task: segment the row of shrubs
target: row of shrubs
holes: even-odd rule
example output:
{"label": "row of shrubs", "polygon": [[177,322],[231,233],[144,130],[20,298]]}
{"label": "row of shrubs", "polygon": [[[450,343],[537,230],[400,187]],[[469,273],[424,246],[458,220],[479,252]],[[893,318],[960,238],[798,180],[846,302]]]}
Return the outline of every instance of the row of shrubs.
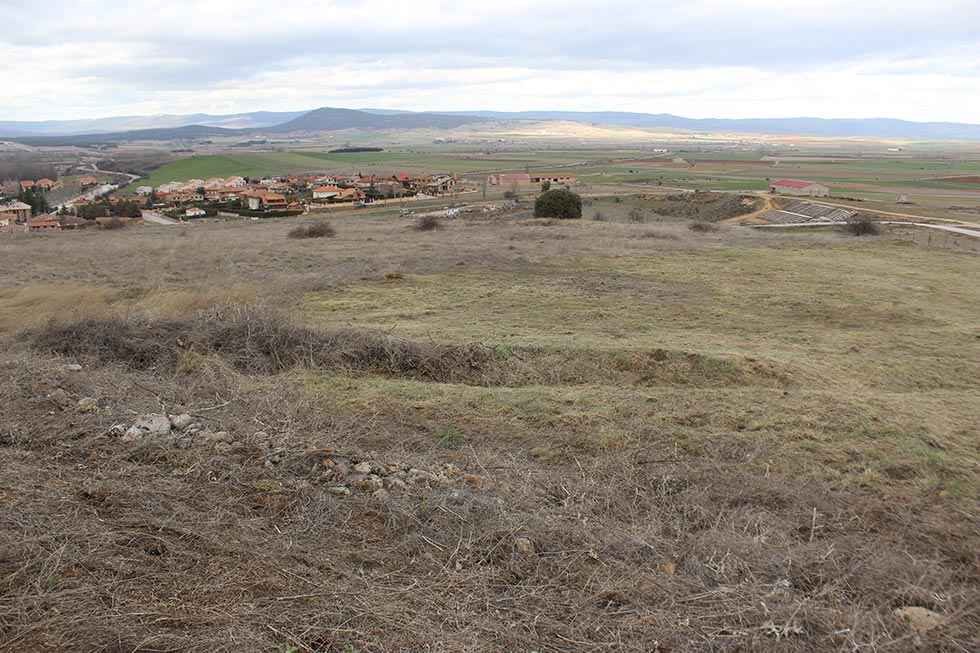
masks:
{"label": "row of shrubs", "polygon": [[[544,191],[535,201],[534,216],[538,218],[565,219],[580,219],[582,215],[582,198],[574,192],[564,189]],[[297,226],[288,233],[291,239],[331,237],[335,235],[335,230],[326,221]],[[879,223],[867,216],[860,216],[846,223],[844,227],[847,232],[857,236],[880,234]],[[440,229],[442,225],[439,219],[431,214],[418,217],[414,226],[417,231],[430,231]],[[694,221],[689,226],[690,230],[699,233],[717,232],[719,228],[716,224],[704,221]],[[641,212],[637,209],[630,213],[630,221],[638,223],[645,221]],[[605,216],[597,212],[594,218],[599,221],[605,220]]]}
{"label": "row of shrubs", "polygon": [[[332,237],[336,236],[336,231],[330,223],[326,221],[318,221],[305,224],[298,225],[290,230],[287,235],[289,238],[298,239],[302,239]],[[443,225],[437,216],[426,215],[428,216],[420,216],[416,221],[412,227],[417,231],[431,231],[441,229]]]}

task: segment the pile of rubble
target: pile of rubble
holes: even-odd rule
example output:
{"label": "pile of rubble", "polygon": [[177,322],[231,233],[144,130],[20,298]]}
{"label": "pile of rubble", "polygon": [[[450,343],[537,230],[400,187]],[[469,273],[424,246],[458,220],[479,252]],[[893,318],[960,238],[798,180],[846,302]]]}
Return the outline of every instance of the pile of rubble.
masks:
{"label": "pile of rubble", "polygon": [[[434,470],[428,470],[399,463],[381,463],[326,449],[298,453],[274,446],[273,438],[261,431],[252,435],[252,441],[267,451],[264,457],[264,466],[271,468],[287,464],[308,473],[313,480],[327,485],[328,491],[339,496],[349,496],[356,492],[370,494],[379,499],[385,499],[393,492],[405,492],[413,488],[449,488],[460,486],[478,488],[486,484],[482,476],[466,473],[455,465],[447,463]],[[196,422],[192,415],[184,413],[175,415],[147,414],[140,417],[128,428],[123,424],[114,425],[109,433],[119,435],[121,441],[130,444],[152,442],[180,449],[207,447],[220,453],[232,451],[236,438],[226,431],[215,431]]]}
{"label": "pile of rubble", "polygon": [[387,498],[392,492],[405,492],[414,487],[431,488],[451,488],[462,484],[476,489],[484,484],[483,478],[477,475],[465,473],[455,465],[445,464],[434,470],[427,470],[398,463],[383,463],[360,459],[328,449],[304,454],[305,461],[310,465],[310,470],[315,479],[327,485],[328,491],[339,496],[349,496],[355,492],[368,493],[379,499]]}

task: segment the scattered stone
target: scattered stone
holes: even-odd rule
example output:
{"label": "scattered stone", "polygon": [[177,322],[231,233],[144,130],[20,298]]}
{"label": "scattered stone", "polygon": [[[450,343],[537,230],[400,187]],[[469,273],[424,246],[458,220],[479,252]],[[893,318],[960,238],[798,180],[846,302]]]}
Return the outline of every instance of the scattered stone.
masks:
{"label": "scattered stone", "polygon": [[443,474],[449,478],[453,478],[460,475],[460,469],[451,463],[448,463],[443,466]]}
{"label": "scattered stone", "polygon": [[522,555],[527,556],[534,555],[535,551],[534,545],[530,539],[525,537],[518,537],[515,541],[515,549]]}
{"label": "scattered stone", "polygon": [[347,464],[341,461],[335,461],[331,468],[333,477],[338,480],[344,480],[350,475],[350,469]]}
{"label": "scattered stone", "polygon": [[396,477],[389,477],[383,480],[386,488],[393,491],[404,491],[408,490],[408,485],[405,481],[400,478]]}
{"label": "scattered stone", "polygon": [[351,490],[344,486],[335,486],[333,487],[329,487],[327,491],[332,494],[339,496],[351,496]]}
{"label": "scattered stone", "polygon": [[920,606],[904,606],[894,610],[895,615],[907,623],[912,629],[922,633],[942,625],[945,619],[941,614]]}
{"label": "scattered stone", "polygon": [[183,414],[173,415],[169,415],[169,419],[173,429],[180,431],[186,429],[192,425],[193,419],[191,415],[184,413]]}
{"label": "scattered stone", "polygon": [[453,481],[449,478],[443,474],[431,474],[431,483],[438,487],[445,488],[451,487],[453,485]]}
{"label": "scattered stone", "polygon": [[411,468],[408,472],[408,476],[411,481],[417,485],[426,485],[432,483],[434,479],[433,475],[427,471],[416,468]]}
{"label": "scattered stone", "polygon": [[80,412],[95,412],[98,408],[98,403],[96,399],[91,397],[84,397],[77,402],[77,407]]}
{"label": "scattered stone", "polygon": [[234,439],[228,432],[224,431],[219,431],[211,434],[210,439],[213,441],[218,442],[233,443]]}
{"label": "scattered stone", "polygon": [[64,366],[63,370],[70,372],[78,372],[83,369],[81,365],[72,363],[74,364],[68,364]]}
{"label": "scattered stone", "polygon": [[368,492],[375,492],[383,489],[383,481],[378,475],[370,474],[351,482],[353,487],[359,491]]}
{"label": "scattered stone", "polygon": [[147,437],[160,437],[169,435],[171,432],[171,425],[169,420],[165,415],[155,414],[142,415],[123,435],[123,441],[130,442],[137,441]]}
{"label": "scattered stone", "polygon": [[174,439],[174,447],[178,449],[188,449],[192,447],[194,443],[194,439],[193,434],[183,434]]}
{"label": "scattered stone", "polygon": [[471,496],[467,490],[457,490],[459,489],[450,491],[447,497],[447,500],[455,505],[464,505]]}
{"label": "scattered stone", "polygon": [[218,441],[214,446],[214,450],[218,453],[227,453],[233,450],[233,445],[229,443],[222,441]]}
{"label": "scattered stone", "polygon": [[266,465],[277,465],[282,462],[286,455],[286,451],[283,449],[277,449],[267,454],[266,459]]}
{"label": "scattered stone", "polygon": [[380,502],[384,502],[390,499],[390,494],[388,490],[382,489],[378,489],[372,493],[372,497],[376,500]]}
{"label": "scattered stone", "polygon": [[72,402],[71,398],[65,390],[61,388],[57,388],[47,395],[47,398],[60,406],[69,406]]}
{"label": "scattered stone", "polygon": [[372,473],[372,465],[368,462],[361,462],[353,466],[353,470],[357,473],[366,475]]}

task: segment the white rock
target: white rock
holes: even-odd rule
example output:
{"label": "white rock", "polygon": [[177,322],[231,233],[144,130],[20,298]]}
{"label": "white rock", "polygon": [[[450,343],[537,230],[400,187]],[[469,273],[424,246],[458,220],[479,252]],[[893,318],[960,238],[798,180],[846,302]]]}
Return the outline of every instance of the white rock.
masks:
{"label": "white rock", "polygon": [[341,496],[350,496],[352,491],[348,488],[343,486],[335,486],[333,487],[329,487],[327,491],[334,495]]}
{"label": "white rock", "polygon": [[383,482],[380,477],[372,474],[370,474],[365,477],[355,480],[353,484],[358,490],[366,492],[374,492],[383,489]]}
{"label": "white rock", "polygon": [[77,406],[80,412],[95,412],[98,408],[97,399],[90,397],[84,397],[78,401]]}
{"label": "white rock", "polygon": [[389,477],[384,480],[385,486],[390,490],[404,491],[408,489],[408,485],[402,479],[395,477]]}
{"label": "white rock", "polygon": [[524,537],[518,537],[515,541],[515,547],[520,554],[528,556],[535,554],[535,549],[531,539]]}
{"label": "white rock", "polygon": [[47,395],[48,399],[62,406],[70,405],[71,399],[67,392],[61,388],[57,388]]}
{"label": "white rock", "polygon": [[142,416],[127,430],[122,439],[125,441],[134,441],[149,437],[158,437],[170,435],[171,430],[171,424],[169,420],[165,415],[157,414],[148,414]]}
{"label": "white rock", "polygon": [[215,442],[234,443],[234,438],[226,431],[218,431],[210,434],[209,439],[211,442]]}
{"label": "white rock", "polygon": [[361,462],[353,466],[353,471],[357,473],[364,474],[372,474],[372,465],[368,462]]}
{"label": "white rock", "polygon": [[77,372],[83,369],[81,365],[77,364],[68,364],[63,367],[65,371],[73,372]]}
{"label": "white rock", "polygon": [[189,427],[193,423],[193,419],[191,415],[184,413],[183,414],[173,415],[169,415],[169,420],[173,429],[179,430],[183,430]]}
{"label": "white rock", "polygon": [[434,476],[430,473],[424,470],[413,468],[408,471],[409,479],[416,484],[421,485],[432,483],[434,480]]}

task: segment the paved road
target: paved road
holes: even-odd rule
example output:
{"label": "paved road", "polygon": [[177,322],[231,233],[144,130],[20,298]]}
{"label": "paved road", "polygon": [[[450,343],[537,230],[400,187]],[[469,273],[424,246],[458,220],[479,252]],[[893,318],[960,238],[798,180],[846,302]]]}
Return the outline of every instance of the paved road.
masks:
{"label": "paved road", "polygon": [[[881,221],[881,224],[889,225],[910,226],[932,229],[949,232],[976,238],[980,238],[980,229],[974,229],[963,226],[956,226],[944,224],[938,224],[920,223],[905,221]],[[809,222],[805,223],[774,224],[758,225],[750,225],[754,228],[772,229],[785,228],[820,227],[837,226],[841,226],[845,223],[837,222]]]}
{"label": "paved road", "polygon": [[818,198],[800,198],[806,201],[816,204],[844,208],[859,212],[872,213],[879,215],[906,218],[910,218],[918,220],[941,221],[960,225],[960,221],[953,219],[935,217],[899,212],[888,211],[828,201]]}
{"label": "paved road", "polygon": [[92,164],[90,167],[93,172],[102,174],[123,176],[127,178],[130,183],[140,178],[140,176],[134,174],[116,171],[103,170]]}
{"label": "paved road", "polygon": [[164,216],[154,211],[142,210],[143,221],[161,225],[175,225],[180,224],[178,221]]}

